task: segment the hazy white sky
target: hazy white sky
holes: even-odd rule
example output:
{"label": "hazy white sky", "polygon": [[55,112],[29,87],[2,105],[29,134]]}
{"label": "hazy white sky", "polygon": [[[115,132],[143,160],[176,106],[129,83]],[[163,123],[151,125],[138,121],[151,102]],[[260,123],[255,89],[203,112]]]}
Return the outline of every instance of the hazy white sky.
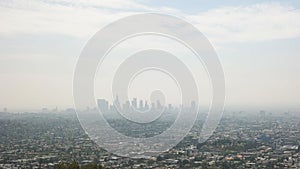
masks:
{"label": "hazy white sky", "polygon": [[223,65],[226,81],[226,93],[227,97],[226,104],[230,106],[258,107],[264,109],[272,107],[291,108],[300,108],[300,69],[299,65],[300,59],[300,3],[296,1],[262,1],[258,0],[239,3],[238,1],[231,0],[226,2],[220,1],[209,2],[204,0],[198,1],[176,1],[167,0],[162,2],[158,0],[87,0],[56,0],[52,1],[44,0],[39,1],[33,0],[0,0],[0,75],[1,79],[0,86],[0,108],[17,109],[39,109],[43,107],[55,107],[64,108],[73,106],[72,87],[73,72],[78,57],[82,49],[90,37],[103,26],[122,17],[141,12],[158,12],[177,16],[195,25],[201,32],[205,34],[215,48]]}

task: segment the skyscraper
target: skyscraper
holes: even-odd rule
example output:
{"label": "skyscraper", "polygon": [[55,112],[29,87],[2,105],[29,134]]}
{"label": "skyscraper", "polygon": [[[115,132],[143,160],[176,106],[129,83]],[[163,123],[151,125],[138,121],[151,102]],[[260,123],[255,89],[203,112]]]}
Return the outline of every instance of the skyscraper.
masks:
{"label": "skyscraper", "polygon": [[168,111],[172,111],[173,109],[173,108],[172,104],[168,104]]}
{"label": "skyscraper", "polygon": [[128,112],[130,111],[130,102],[127,100],[125,104],[123,104],[123,111]]}
{"label": "skyscraper", "polygon": [[108,101],[107,101],[104,99],[98,99],[97,102],[99,108],[101,112],[108,112]]}
{"label": "skyscraper", "polygon": [[155,108],[155,103],[151,103],[151,110],[153,110],[154,112]]}
{"label": "skyscraper", "polygon": [[119,97],[117,95],[116,98],[113,103],[114,107],[119,109],[120,107]]}
{"label": "skyscraper", "polygon": [[148,102],[146,100],[145,103],[145,108],[144,106],[145,110],[146,110],[150,109],[149,108]]}
{"label": "skyscraper", "polygon": [[139,109],[142,110],[144,109],[143,100],[140,100],[139,105]]}
{"label": "skyscraper", "polygon": [[194,109],[196,108],[196,103],[197,102],[193,101],[191,103],[191,108]]}
{"label": "skyscraper", "polygon": [[132,107],[135,109],[137,109],[137,98],[133,98],[132,103]]}
{"label": "skyscraper", "polygon": [[162,109],[162,106],[159,100],[157,100],[157,109]]}

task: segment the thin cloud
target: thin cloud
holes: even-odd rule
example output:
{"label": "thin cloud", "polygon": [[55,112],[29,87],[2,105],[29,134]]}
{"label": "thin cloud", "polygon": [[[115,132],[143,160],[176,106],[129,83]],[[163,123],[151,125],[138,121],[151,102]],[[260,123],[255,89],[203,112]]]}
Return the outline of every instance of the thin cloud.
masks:
{"label": "thin cloud", "polygon": [[142,11],[144,12],[157,11],[169,13],[179,12],[175,9],[165,7],[157,8],[151,8],[137,3],[133,0],[123,1],[125,0],[106,0],[102,1],[91,0],[85,1],[81,0],[77,1],[65,0],[43,1],[30,1],[26,0],[14,1],[9,1],[5,0],[0,2],[0,14],[1,24],[0,35],[33,34],[60,34],[82,38],[86,38],[91,36],[103,26],[115,20]]}
{"label": "thin cloud", "polygon": [[0,34],[5,35],[12,35],[25,33],[26,34],[45,34],[49,33],[60,34],[70,36],[81,37],[86,38],[94,33],[102,26],[117,18],[131,14],[124,12],[113,12],[112,10],[78,6],[78,5],[73,6],[69,4],[48,3],[44,2],[32,1],[21,1],[21,3],[15,3],[13,2],[0,5],[0,9],[1,25]]}
{"label": "thin cloud", "polygon": [[35,34],[59,34],[83,38],[87,38],[91,36],[103,26],[117,19],[139,12],[153,12],[158,11],[168,13],[176,14],[186,19],[196,25],[212,42],[221,43],[259,41],[278,39],[295,38],[300,36],[300,11],[290,6],[271,3],[256,4],[248,6],[233,6],[216,8],[197,14],[191,15],[183,14],[180,10],[167,7],[152,8],[139,3],[135,0],[106,0],[102,1],[90,0],[86,1],[80,0],[75,2],[70,0],[38,1],[30,1],[26,0],[12,1],[4,0],[0,2],[0,16],[1,22],[0,27],[0,35]]}
{"label": "thin cloud", "polygon": [[292,38],[296,38],[300,36],[300,11],[292,7],[278,4],[270,3],[266,3],[262,4],[257,4],[249,6],[229,7],[225,7],[214,9],[195,15],[186,16],[191,21],[204,33],[213,41],[218,42],[224,43],[231,42],[242,42],[259,41]]}

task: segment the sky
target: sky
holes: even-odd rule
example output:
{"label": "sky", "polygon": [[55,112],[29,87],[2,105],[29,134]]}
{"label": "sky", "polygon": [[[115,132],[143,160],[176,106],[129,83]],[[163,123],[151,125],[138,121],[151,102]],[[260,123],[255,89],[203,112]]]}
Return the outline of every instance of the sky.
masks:
{"label": "sky", "polygon": [[8,108],[8,110],[25,110],[57,107],[62,109],[73,106],[72,82],[74,69],[79,55],[89,39],[99,30],[106,25],[123,17],[146,12],[157,12],[179,17],[195,25],[208,39],[214,47],[223,66],[226,83],[226,107],[232,107],[266,109],[279,108],[283,110],[300,110],[300,69],[299,65],[300,57],[300,2],[295,0],[277,1],[264,1],[260,0],[246,1],[229,0],[225,1],[192,0],[188,1],[170,0],[79,0],[75,1],[71,0],[0,0],[0,104],[0,108]]}

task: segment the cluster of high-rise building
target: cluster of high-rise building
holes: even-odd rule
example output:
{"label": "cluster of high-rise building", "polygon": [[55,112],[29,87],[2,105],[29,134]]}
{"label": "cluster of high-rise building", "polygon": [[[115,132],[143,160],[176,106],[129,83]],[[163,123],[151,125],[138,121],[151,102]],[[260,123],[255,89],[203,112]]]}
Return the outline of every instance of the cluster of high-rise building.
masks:
{"label": "cluster of high-rise building", "polygon": [[[139,102],[137,98],[133,98],[130,102],[130,100],[125,101],[125,103],[120,103],[120,102],[117,96],[116,98],[111,105],[108,100],[104,99],[99,99],[97,100],[98,108],[101,110],[99,111],[105,112],[116,111],[116,109],[128,112],[135,110],[141,111],[150,110],[159,110],[165,107],[165,105],[164,107],[158,99],[156,102],[157,103],[151,102],[149,102],[145,100],[139,100]],[[168,104],[167,108],[170,110],[174,108],[173,107],[172,104]]]}
{"label": "cluster of high-rise building", "polygon": [[[123,103],[121,103],[118,96],[116,96],[116,98],[111,104],[108,100],[104,99],[98,99],[97,102],[98,108],[99,108],[101,112],[110,112],[114,111],[119,110],[127,112],[134,111],[145,111],[150,110],[152,111],[161,110],[163,109],[169,111],[173,111],[178,109],[178,107],[174,106],[171,104],[167,104],[165,105],[160,102],[162,101],[157,100],[154,102],[149,102],[146,100],[141,100],[143,99],[138,100],[137,98],[133,98],[132,100],[127,100]],[[195,108],[196,106],[196,102],[194,101],[192,101],[190,105],[190,107]]]}

